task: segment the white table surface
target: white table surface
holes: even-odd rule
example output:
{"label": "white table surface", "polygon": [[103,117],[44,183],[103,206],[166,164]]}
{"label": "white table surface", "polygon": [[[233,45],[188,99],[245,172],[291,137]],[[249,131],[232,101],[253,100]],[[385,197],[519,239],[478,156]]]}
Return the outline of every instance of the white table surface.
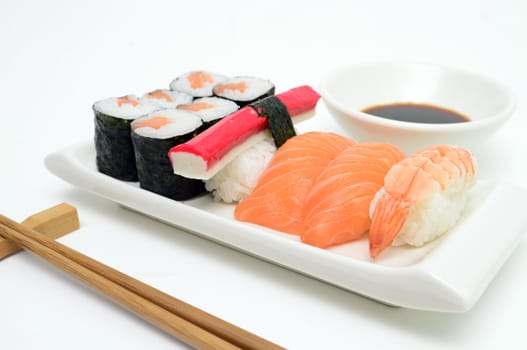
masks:
{"label": "white table surface", "polygon": [[[279,91],[301,84],[316,86],[324,73],[340,64],[378,60],[395,60],[439,63],[486,73],[506,83],[517,95],[518,105],[514,117],[479,153],[482,178],[509,181],[527,187],[527,107],[527,3],[521,0],[481,1],[301,1],[295,2],[275,1],[89,1],[84,2],[8,0],[0,2],[0,94],[2,102],[0,136],[0,213],[21,221],[31,214],[64,201],[78,207],[82,228],[59,241],[226,320],[291,349],[526,349],[525,325],[527,320],[527,242],[524,238],[473,309],[463,314],[447,314],[391,308],[167,226],[76,188],[49,173],[42,164],[46,154],[94,135],[91,105],[97,99],[166,87],[173,77],[190,69],[206,69],[233,75],[245,74],[271,78]],[[34,256],[24,252],[0,261],[0,349],[186,349],[186,346]],[[321,103],[316,118],[329,118],[326,108]],[[467,260],[477,246],[467,247]]]}

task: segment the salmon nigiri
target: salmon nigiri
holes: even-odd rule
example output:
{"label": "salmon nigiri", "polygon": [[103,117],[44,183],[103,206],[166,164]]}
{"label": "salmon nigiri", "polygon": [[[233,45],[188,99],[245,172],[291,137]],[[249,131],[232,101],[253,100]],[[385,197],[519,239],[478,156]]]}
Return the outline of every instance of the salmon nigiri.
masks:
{"label": "salmon nigiri", "polygon": [[303,210],[303,229],[301,233],[301,240],[305,243],[323,248],[355,240],[364,235],[370,226],[369,207],[374,195],[383,185],[385,175],[392,166],[403,159],[404,155],[399,148],[391,144],[371,143],[360,143],[352,146],[341,152],[322,172],[317,178],[306,199]]}
{"label": "salmon nigiri", "polygon": [[443,234],[456,224],[461,215],[466,203],[468,190],[476,181],[476,164],[475,160],[469,151],[459,147],[447,145],[439,145],[426,148],[401,161],[390,169],[386,176],[384,185],[375,196],[371,206],[372,222],[369,235],[370,239],[370,256],[375,259],[387,246],[407,244],[415,246],[421,246]]}
{"label": "salmon nigiri", "polygon": [[352,140],[334,133],[324,132],[309,132],[304,134],[293,137],[281,146],[261,176],[251,195],[241,202],[235,209],[235,218],[241,221],[253,223],[284,232],[299,235],[301,228],[302,209],[307,195],[315,180],[331,161],[346,148],[354,144]]}

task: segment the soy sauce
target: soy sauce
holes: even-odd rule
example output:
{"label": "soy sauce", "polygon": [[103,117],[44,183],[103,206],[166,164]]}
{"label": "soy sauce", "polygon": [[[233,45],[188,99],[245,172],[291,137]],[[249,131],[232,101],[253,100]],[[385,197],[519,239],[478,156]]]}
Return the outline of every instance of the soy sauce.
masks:
{"label": "soy sauce", "polygon": [[469,122],[471,120],[467,117],[455,111],[429,104],[411,103],[392,103],[394,104],[377,105],[366,108],[362,110],[365,113],[371,114],[376,116],[394,120],[412,122],[433,124],[456,123]]}

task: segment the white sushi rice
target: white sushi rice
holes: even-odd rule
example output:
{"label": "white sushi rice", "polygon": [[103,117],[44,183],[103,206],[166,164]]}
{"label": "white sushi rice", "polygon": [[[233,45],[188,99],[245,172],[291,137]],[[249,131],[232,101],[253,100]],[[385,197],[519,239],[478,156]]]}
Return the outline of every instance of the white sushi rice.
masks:
{"label": "white sushi rice", "polygon": [[276,151],[276,148],[272,139],[265,139],[248,149],[237,157],[210,179],[205,182],[206,189],[213,194],[215,200],[222,201],[227,203],[238,202],[248,197],[255,187],[259,178],[268,165]]}
{"label": "white sushi rice", "polygon": [[163,108],[174,108],[182,104],[188,104],[192,103],[193,97],[190,95],[182,92],[174,91],[166,89],[158,89],[145,94],[140,98],[140,101],[149,102],[156,104]]}
{"label": "white sushi rice", "polygon": [[[221,74],[216,73],[208,71],[191,71],[183,74],[179,76],[172,80],[170,84],[170,89],[173,90],[189,94],[195,97],[205,97],[213,95],[212,90],[215,85],[228,79],[228,77]],[[201,74],[208,75],[206,76],[210,77],[210,81],[204,81],[204,84],[201,86],[192,86],[191,82],[189,79],[190,75]]]}
{"label": "white sushi rice", "polygon": [[[418,247],[437,238],[445,233],[457,223],[461,216],[466,205],[468,195],[466,190],[462,191],[438,191],[428,198],[417,203],[412,206],[410,213],[401,230],[392,243],[393,246],[409,245]],[[372,212],[378,199],[386,193],[383,187],[376,195],[371,204]]]}
{"label": "white sushi rice", "polygon": [[[274,88],[274,84],[268,80],[254,77],[238,76],[227,80],[219,84],[213,89],[214,95],[237,101],[252,101],[265,94]],[[228,88],[228,86],[240,86],[241,84],[246,85],[244,91],[234,88]]]}
{"label": "white sushi rice", "polygon": [[[234,112],[240,108],[235,102],[221,98],[217,97],[204,97],[194,100],[190,106],[188,107],[192,107],[192,105],[201,105],[204,107],[200,109],[192,110],[192,111],[201,117],[204,122],[209,122],[225,117],[225,116]],[[179,107],[180,108],[185,109],[186,104]]]}
{"label": "white sushi rice", "polygon": [[[158,139],[166,139],[172,137],[184,135],[189,133],[199,128],[202,124],[201,118],[193,113],[181,110],[173,109],[164,109],[166,110],[157,111],[149,114],[132,122],[131,127],[134,132],[140,136]],[[148,126],[138,127],[143,121],[158,117],[170,119],[170,122],[156,129]]]}
{"label": "white sushi rice", "polygon": [[160,105],[146,101],[142,101],[134,95],[125,95],[129,99],[137,103],[136,105],[129,103],[122,103],[119,105],[119,97],[113,97],[97,101],[93,106],[94,110],[103,114],[123,119],[135,119],[147,115],[147,114],[161,109]]}

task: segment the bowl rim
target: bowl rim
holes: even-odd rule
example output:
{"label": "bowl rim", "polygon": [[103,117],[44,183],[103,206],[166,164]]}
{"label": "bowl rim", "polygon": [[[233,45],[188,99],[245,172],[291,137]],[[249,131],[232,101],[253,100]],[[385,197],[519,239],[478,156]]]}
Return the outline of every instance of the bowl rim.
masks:
{"label": "bowl rim", "polygon": [[[516,98],[508,86],[496,79],[484,74],[466,69],[437,63],[415,62],[393,61],[369,61],[371,62],[352,63],[339,66],[326,73],[321,79],[319,83],[320,94],[327,105],[363,122],[386,127],[392,127],[412,131],[460,131],[468,129],[479,129],[502,122],[504,123],[512,116],[516,106]],[[414,66],[424,66],[469,76],[476,78],[494,86],[498,89],[502,91],[506,102],[505,107],[499,112],[492,116],[479,120],[470,120],[470,122],[458,123],[423,123],[393,120],[377,116],[346,106],[329,93],[328,83],[333,77],[340,72],[363,67],[380,66],[387,66],[385,65]]]}

